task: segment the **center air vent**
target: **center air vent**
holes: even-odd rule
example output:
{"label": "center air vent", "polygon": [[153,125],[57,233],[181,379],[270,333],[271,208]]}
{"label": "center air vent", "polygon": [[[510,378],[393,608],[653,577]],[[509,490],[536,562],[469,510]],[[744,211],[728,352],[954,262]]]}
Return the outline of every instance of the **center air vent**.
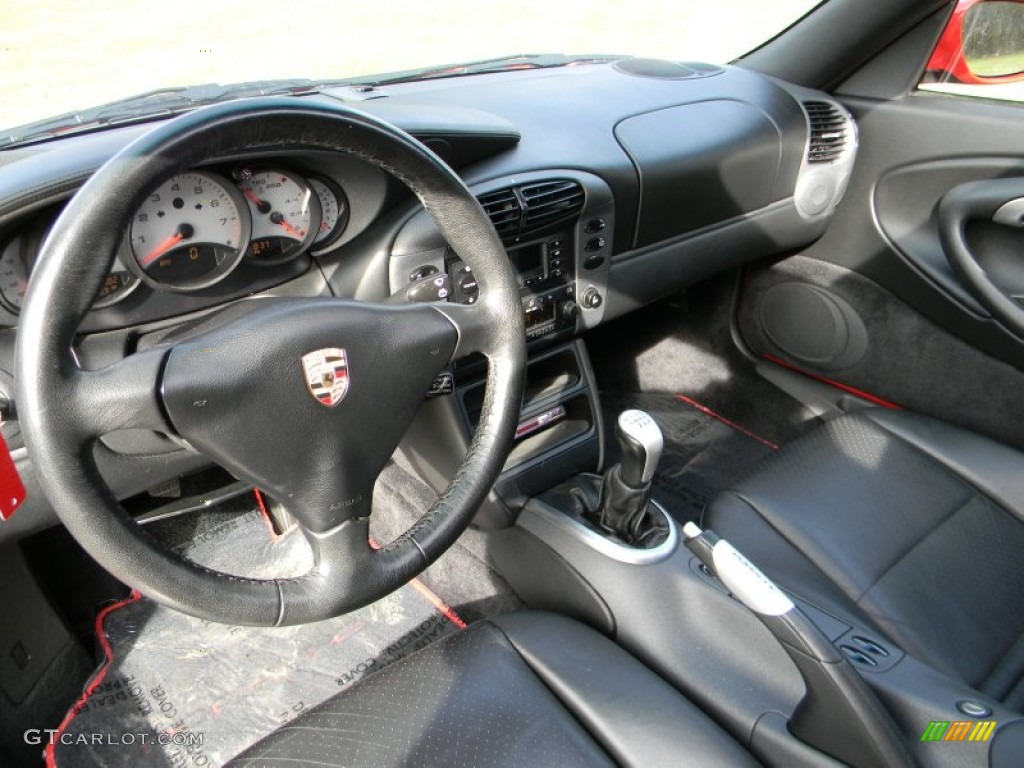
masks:
{"label": "center air vent", "polygon": [[513,189],[503,189],[485,195],[481,195],[478,199],[500,236],[519,232],[522,212],[519,200]]}
{"label": "center air vent", "polygon": [[582,209],[584,202],[584,191],[579,183],[566,179],[557,179],[528,184],[512,188],[506,188],[482,195],[478,198],[502,239],[532,231],[577,215]]}
{"label": "center air vent", "polygon": [[556,180],[557,181],[542,182],[521,187],[520,192],[525,206],[524,229],[532,229],[578,213],[582,208],[584,200],[583,190],[577,182],[566,180]]}
{"label": "center air vent", "polygon": [[810,133],[808,156],[808,163],[824,163],[833,162],[841,156],[847,145],[849,130],[848,118],[836,104],[822,101],[807,101],[803,105],[809,119]]}

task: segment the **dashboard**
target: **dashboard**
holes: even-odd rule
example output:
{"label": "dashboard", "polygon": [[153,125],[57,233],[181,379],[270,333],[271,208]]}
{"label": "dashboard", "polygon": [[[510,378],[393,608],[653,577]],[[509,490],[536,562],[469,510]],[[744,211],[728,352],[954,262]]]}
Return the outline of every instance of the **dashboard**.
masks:
{"label": "dashboard", "polygon": [[[823,233],[848,182],[856,156],[856,125],[843,107],[827,95],[735,68],[628,58],[614,63],[486,74],[375,87],[340,88],[301,98],[342,102],[406,129],[455,169],[491,219],[518,274],[530,356],[718,272],[808,244]],[[475,278],[412,194],[389,174],[361,158],[322,151],[287,151],[271,147],[215,159],[201,167],[181,169],[162,181],[136,206],[116,254],[95,254],[111,261],[110,272],[81,328],[76,353],[84,367],[96,367],[169,339],[240,301],[277,296],[336,296],[380,302],[400,294],[411,300],[474,303],[478,297]],[[67,202],[102,164],[149,128],[133,124],[0,152],[0,405],[8,415],[2,430],[26,476],[31,477],[30,459],[21,446],[12,396],[18,315],[47,233]],[[120,498],[187,470],[192,459],[174,442],[152,438],[139,441],[104,440],[102,468]],[[45,509],[4,531],[53,519]],[[456,386],[479,374],[469,368],[452,372]]]}
{"label": "dashboard", "polygon": [[[155,189],[135,214],[113,267],[92,305],[99,310],[124,300],[143,282],[152,289],[186,293],[221,283],[244,259],[257,266],[276,267],[307,253],[320,253],[343,234],[349,220],[348,200],[339,183],[325,176],[308,176],[284,167],[240,165],[218,170],[193,170],[172,176]],[[0,249],[0,301],[9,312],[19,313],[38,254],[54,216],[43,214],[15,232]]]}

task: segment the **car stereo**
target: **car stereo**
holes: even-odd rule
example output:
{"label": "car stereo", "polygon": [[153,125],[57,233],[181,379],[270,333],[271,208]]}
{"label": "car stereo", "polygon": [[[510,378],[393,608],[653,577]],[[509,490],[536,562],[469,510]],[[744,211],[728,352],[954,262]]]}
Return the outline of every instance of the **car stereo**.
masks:
{"label": "car stereo", "polygon": [[[576,306],[574,302],[574,260],[571,254],[572,235],[568,232],[561,232],[537,241],[511,247],[507,252],[509,260],[518,276],[523,306],[527,340],[531,340],[547,336],[575,326]],[[465,304],[475,303],[479,294],[479,287],[471,269],[452,252],[447,266],[452,288],[452,301]]]}

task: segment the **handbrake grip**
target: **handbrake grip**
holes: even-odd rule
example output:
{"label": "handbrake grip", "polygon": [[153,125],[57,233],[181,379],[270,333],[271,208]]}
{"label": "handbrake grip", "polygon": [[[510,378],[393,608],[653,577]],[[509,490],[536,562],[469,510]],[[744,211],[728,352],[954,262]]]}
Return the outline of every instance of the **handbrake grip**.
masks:
{"label": "handbrake grip", "polygon": [[729,543],[710,530],[702,530],[691,521],[683,527],[684,543],[730,591],[734,597],[756,615],[786,651],[804,680],[806,692],[789,721],[789,730],[798,739],[850,765],[860,768],[917,765],[914,757],[891,716],[846,658],[796,604],[770,579]]}

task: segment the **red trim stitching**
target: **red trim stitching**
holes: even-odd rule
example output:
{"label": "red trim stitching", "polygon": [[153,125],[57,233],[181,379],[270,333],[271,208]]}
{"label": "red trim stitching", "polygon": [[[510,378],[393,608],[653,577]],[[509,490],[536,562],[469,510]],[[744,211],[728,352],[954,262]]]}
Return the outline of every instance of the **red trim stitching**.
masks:
{"label": "red trim stitching", "polygon": [[55,747],[66,729],[85,705],[90,697],[104,680],[113,660],[113,652],[103,626],[107,616],[114,611],[139,600],[143,596],[137,591],[133,590],[130,597],[107,606],[98,613],[95,620],[95,632],[103,650],[105,658],[103,663],[83,693],[67,713],[44,750],[45,761],[47,768],[57,768]]}
{"label": "red trim stitching", "polygon": [[722,416],[706,406],[690,398],[680,394],[674,396],[681,401],[699,410],[714,419],[756,441],[774,450],[778,450],[779,446],[734,422]]}
{"label": "red trim stitching", "polygon": [[882,407],[895,410],[905,410],[901,406],[879,397],[842,383],[804,370],[788,362],[765,353],[764,359],[770,362],[785,368],[863,399]]}

